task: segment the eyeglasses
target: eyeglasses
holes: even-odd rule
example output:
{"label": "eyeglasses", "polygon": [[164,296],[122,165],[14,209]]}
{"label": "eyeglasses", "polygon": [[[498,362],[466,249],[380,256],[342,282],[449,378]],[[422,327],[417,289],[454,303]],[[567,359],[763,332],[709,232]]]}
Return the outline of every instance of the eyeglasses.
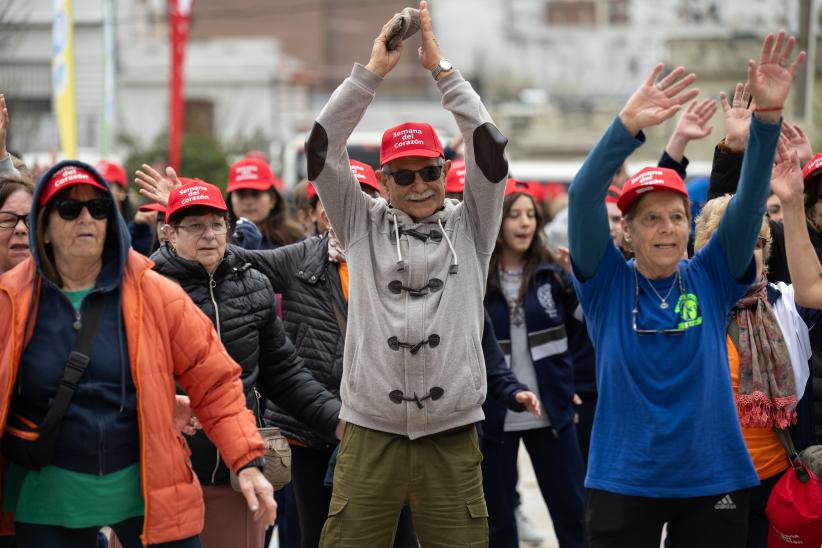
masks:
{"label": "eyeglasses", "polygon": [[[635,265],[634,264],[635,290],[635,297],[632,312],[632,330],[638,335],[654,335],[658,334],[671,335],[682,335],[686,332],[687,328],[648,329],[639,328],[637,323],[639,299],[639,284]],[[681,275],[678,274],[678,281],[680,289],[680,298],[682,301],[685,294],[684,285],[682,281]]]}
{"label": "eyeglasses", "polygon": [[423,182],[432,182],[438,180],[441,175],[443,167],[442,165],[429,165],[417,170],[410,170],[406,169],[388,173],[399,186],[408,186],[412,184],[418,172]]}
{"label": "eyeglasses", "polygon": [[66,199],[56,202],[55,208],[59,216],[65,220],[74,220],[78,218],[85,207],[93,219],[100,220],[107,218],[111,213],[113,205],[113,201],[109,198],[97,198],[91,200],[83,201],[72,199]]}
{"label": "eyeglasses", "polygon": [[15,229],[21,220],[28,229],[29,223],[29,214],[18,215],[16,213],[4,211],[0,211],[0,229]]}
{"label": "eyeglasses", "polygon": [[192,235],[200,235],[204,234],[207,228],[210,227],[213,233],[217,235],[223,235],[227,233],[228,228],[226,224],[222,222],[216,222],[212,223],[195,223],[188,225],[177,225],[174,227],[184,231]]}

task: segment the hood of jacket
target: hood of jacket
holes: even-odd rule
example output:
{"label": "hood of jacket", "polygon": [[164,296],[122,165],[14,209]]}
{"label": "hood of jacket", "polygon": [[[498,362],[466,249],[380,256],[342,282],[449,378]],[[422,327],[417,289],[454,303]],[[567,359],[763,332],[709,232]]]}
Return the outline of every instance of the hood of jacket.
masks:
{"label": "hood of jacket", "polygon": [[[125,268],[127,255],[131,244],[129,231],[124,219],[115,205],[108,219],[102,261],[103,265],[96,282],[96,289],[112,290],[120,284]],[[56,172],[65,167],[72,166],[85,170],[108,190],[108,195],[116,205],[116,200],[106,180],[91,166],[83,162],[72,160],[65,160],[56,164],[43,174],[38,181],[35,187],[29,219],[29,243],[32,255],[36,265],[38,274],[48,283],[55,285],[43,274],[42,261],[36,242],[36,219],[43,206],[39,206],[39,199],[47,182]]]}

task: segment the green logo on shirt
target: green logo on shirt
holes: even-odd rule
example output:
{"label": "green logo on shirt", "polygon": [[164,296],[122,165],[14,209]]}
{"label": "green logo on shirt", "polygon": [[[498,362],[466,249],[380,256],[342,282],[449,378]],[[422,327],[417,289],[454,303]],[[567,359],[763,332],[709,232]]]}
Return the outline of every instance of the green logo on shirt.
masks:
{"label": "green logo on shirt", "polygon": [[678,329],[685,329],[699,325],[703,322],[699,310],[698,298],[695,294],[687,293],[680,296],[675,308],[675,312],[680,316],[680,321],[678,325]]}

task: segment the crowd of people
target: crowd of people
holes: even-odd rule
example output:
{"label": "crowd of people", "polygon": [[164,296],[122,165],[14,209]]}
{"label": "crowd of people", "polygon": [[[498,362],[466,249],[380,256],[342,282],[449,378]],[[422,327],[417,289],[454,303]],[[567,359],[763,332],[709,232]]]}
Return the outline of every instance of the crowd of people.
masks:
{"label": "crowd of people", "polygon": [[[0,96],[0,428],[2,434],[0,547],[267,547],[276,522],[280,548],[475,547],[510,548],[543,541],[519,509],[518,456],[523,443],[561,548],[655,547],[665,546],[766,547],[774,533],[766,509],[770,493],[785,472],[801,465],[784,445],[803,451],[822,440],[822,163],[802,129],[781,118],[793,78],[806,56],[784,32],[768,36],[732,97],[698,99],[694,73],[656,65],[597,142],[565,193],[509,177],[505,140],[475,91],[439,51],[426,1],[390,20],[375,39],[367,65],[356,64],[318,116],[305,144],[308,179],[288,190],[256,153],[232,163],[227,182],[145,165],[131,177],[116,162],[59,161],[36,179],[22,161],[5,150],[10,116]],[[349,159],[346,142],[405,49],[402,32],[420,31],[419,64],[433,76],[460,135],[447,147],[427,123],[404,122],[383,133],[378,167]],[[689,141],[709,138],[712,119],[721,108],[725,133],[716,146],[706,200],[695,199],[687,179]],[[267,444],[258,429],[276,427],[289,442],[291,482],[276,492],[265,473]],[[645,141],[644,130],[679,116],[658,164],[629,175],[624,162]],[[811,475],[820,473],[820,458],[804,464]]]}

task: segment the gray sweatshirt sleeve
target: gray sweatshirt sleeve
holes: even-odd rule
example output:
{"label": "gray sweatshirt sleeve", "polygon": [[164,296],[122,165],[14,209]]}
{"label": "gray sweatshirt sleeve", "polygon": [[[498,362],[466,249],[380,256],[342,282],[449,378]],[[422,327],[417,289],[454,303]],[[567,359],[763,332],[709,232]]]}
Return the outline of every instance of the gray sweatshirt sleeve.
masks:
{"label": "gray sweatshirt sleeve", "polygon": [[508,174],[508,164],[503,152],[508,141],[495,126],[480,97],[456,69],[437,83],[443,97],[442,101],[443,107],[452,112],[464,140],[466,173],[465,180],[464,205],[475,240],[478,252],[492,254],[501,219],[505,185],[499,183],[504,183]]}
{"label": "gray sweatshirt sleeve", "polygon": [[308,178],[313,182],[340,243],[346,248],[367,231],[368,212],[372,199],[362,192],[350,168],[346,145],[348,139],[370,105],[382,78],[356,63],[351,73],[334,92],[317,118],[306,142],[306,151],[308,166]]}
{"label": "gray sweatshirt sleeve", "polygon": [[8,174],[16,177],[20,177],[19,171],[14,167],[12,159],[11,154],[8,154],[5,159],[0,160],[0,174]]}

